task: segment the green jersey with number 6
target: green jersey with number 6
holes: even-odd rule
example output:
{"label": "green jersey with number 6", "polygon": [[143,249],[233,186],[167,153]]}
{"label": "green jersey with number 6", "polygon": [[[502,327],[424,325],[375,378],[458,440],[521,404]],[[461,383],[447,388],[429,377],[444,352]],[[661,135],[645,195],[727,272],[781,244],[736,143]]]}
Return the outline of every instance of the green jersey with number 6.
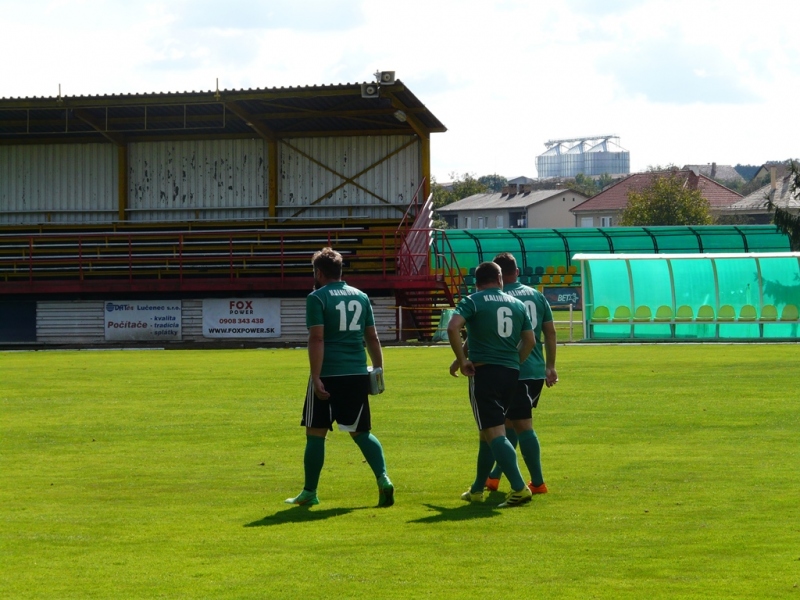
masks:
{"label": "green jersey with number 6", "polygon": [[548,302],[544,295],[534,288],[516,282],[504,286],[503,291],[519,300],[524,304],[533,327],[536,343],[528,358],[520,369],[519,379],[544,379],[546,375],[542,338],[542,324],[553,320],[552,312]]}
{"label": "green jersey with number 6", "polygon": [[485,363],[504,366],[516,369],[520,369],[518,346],[522,331],[531,330],[532,325],[523,303],[511,296],[502,292],[499,288],[490,288],[472,294],[461,301],[455,311],[465,319],[469,351],[469,359],[474,363]]}
{"label": "green jersey with number 6", "polygon": [[359,290],[340,281],[328,284],[308,295],[306,302],[306,326],[310,328],[316,326],[324,325],[324,355],[321,376],[359,375],[368,373],[364,337],[366,327],[374,326],[374,316],[368,296]]}

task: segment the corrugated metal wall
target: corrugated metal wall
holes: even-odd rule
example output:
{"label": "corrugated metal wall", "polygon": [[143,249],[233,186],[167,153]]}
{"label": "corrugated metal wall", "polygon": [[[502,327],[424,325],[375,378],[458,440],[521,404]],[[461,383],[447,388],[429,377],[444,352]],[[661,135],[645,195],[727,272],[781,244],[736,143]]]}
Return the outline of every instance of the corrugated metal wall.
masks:
{"label": "corrugated metal wall", "polygon": [[[90,301],[38,301],[37,306],[37,342],[41,344],[58,345],[85,345],[89,347],[98,347],[108,344],[105,339],[103,318],[105,300]],[[283,298],[281,302],[281,338],[269,338],[265,343],[294,343],[305,345],[308,333],[305,324],[305,298]],[[217,343],[221,340],[203,337],[202,299],[182,300],[182,342]],[[396,340],[396,323],[395,300],[391,297],[372,298],[376,327],[383,341]],[[247,343],[258,342],[248,338]],[[225,340],[232,343],[237,340]],[[131,347],[137,345],[131,341]]]}
{"label": "corrugated metal wall", "polygon": [[268,217],[268,167],[266,143],[262,140],[206,140],[133,143],[129,145],[129,221],[164,221],[255,219]]}
{"label": "corrugated metal wall", "polygon": [[[324,218],[354,216],[367,216],[373,218],[397,218],[402,216],[411,200],[422,178],[419,142],[413,136],[383,136],[379,137],[349,137],[303,138],[288,140],[279,144],[280,186],[277,208],[278,217],[289,217],[304,208],[303,216]],[[350,178],[363,171],[367,171],[353,180],[364,189],[350,183],[343,184],[345,177]],[[374,167],[371,166],[410,142],[410,145]],[[391,208],[387,203],[402,209]]]}
{"label": "corrugated metal wall", "polygon": [[0,146],[0,224],[66,223],[85,223],[108,222],[116,219],[118,209],[117,166],[116,147],[110,144],[60,144],[46,145]]}

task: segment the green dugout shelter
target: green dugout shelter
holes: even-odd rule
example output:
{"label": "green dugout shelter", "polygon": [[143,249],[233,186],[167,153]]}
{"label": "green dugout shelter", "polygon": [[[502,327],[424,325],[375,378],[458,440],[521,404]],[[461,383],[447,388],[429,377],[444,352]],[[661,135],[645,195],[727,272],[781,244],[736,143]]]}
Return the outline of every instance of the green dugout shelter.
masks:
{"label": "green dugout shelter", "polygon": [[438,266],[435,260],[437,256],[454,253],[459,267],[470,269],[485,261],[490,261],[497,253],[506,251],[513,253],[523,274],[530,275],[546,273],[548,267],[569,269],[576,253],[631,253],[640,254],[728,252],[733,253],[762,252],[782,252],[790,250],[789,239],[773,225],[752,225],[748,226],[684,226],[541,229],[512,229],[448,230],[435,232],[433,242],[434,267]]}
{"label": "green dugout shelter", "polygon": [[572,259],[580,263],[584,303],[584,337],[588,340],[681,340],[685,341],[736,340],[797,340],[800,323],[800,253],[748,253],[664,254],[612,254],[578,253]]}

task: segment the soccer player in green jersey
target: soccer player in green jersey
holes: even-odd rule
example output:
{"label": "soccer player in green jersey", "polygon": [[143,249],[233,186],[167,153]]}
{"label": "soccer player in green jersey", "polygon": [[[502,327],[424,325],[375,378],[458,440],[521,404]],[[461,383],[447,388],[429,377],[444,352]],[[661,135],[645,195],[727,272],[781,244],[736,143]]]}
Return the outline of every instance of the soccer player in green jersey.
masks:
{"label": "soccer player in green jersey", "polygon": [[338,422],[339,429],[350,433],[376,477],[379,493],[378,506],[388,507],[394,504],[394,487],[387,475],[383,449],[379,441],[371,432],[371,418],[369,400],[369,379],[366,357],[368,351],[374,369],[383,366],[382,348],[376,331],[371,304],[366,294],[342,281],[342,255],[330,248],[324,248],[313,255],[315,289],[306,299],[306,323],[309,330],[308,351],[310,367],[310,376],[301,423],[306,429],[306,445],[304,457],[305,482],[303,491],[296,497],[287,499],[285,503],[301,505],[318,505],[317,489],[325,457],[325,441],[334,421]]}
{"label": "soccer player in green jersey", "polygon": [[[516,448],[517,441],[531,476],[528,486],[533,494],[548,493],[542,472],[540,444],[532,425],[532,410],[537,407],[543,386],[552,387],[558,380],[555,364],[556,360],[556,333],[551,309],[542,292],[518,282],[519,272],[514,254],[506,252],[497,255],[492,262],[500,266],[504,282],[503,291],[522,301],[525,306],[532,323],[536,343],[528,358],[521,366],[514,401],[506,414],[506,435]],[[496,465],[486,482],[486,488],[495,492],[499,486],[501,471],[500,466]]]}
{"label": "soccer player in green jersey", "polygon": [[[463,299],[459,304],[448,325],[448,338],[461,372],[469,378],[469,394],[473,412],[480,434],[476,480],[460,498],[470,502],[483,500],[484,485],[495,461],[500,464],[503,471],[511,483],[512,490],[500,507],[517,506],[529,501],[532,495],[520,472],[515,449],[505,436],[505,414],[513,399],[519,375],[520,364],[526,360],[534,345],[534,338],[530,319],[523,303],[502,291],[503,281],[500,267],[492,262],[485,262],[478,266],[475,273],[477,292]],[[466,324],[469,356],[467,357],[460,332]]]}

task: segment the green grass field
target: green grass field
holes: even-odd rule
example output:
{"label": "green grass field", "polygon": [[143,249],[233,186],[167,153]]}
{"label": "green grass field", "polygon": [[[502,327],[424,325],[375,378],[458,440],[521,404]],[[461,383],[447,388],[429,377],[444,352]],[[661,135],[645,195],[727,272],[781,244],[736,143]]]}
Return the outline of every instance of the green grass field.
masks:
{"label": "green grass field", "polygon": [[535,419],[549,491],[522,508],[495,509],[503,495],[495,492],[484,505],[465,505],[458,497],[472,479],[477,443],[464,380],[447,376],[451,355],[446,347],[385,349],[387,393],[373,400],[374,433],[382,440],[397,494],[395,507],[379,510],[373,477],[347,433],[331,433],[317,506],[307,510],[282,504],[302,487],[303,430],[298,426],[307,375],[305,350],[0,352],[0,598],[371,598],[800,598],[800,408],[797,389],[800,345],[560,346],[558,387],[545,392]]}

